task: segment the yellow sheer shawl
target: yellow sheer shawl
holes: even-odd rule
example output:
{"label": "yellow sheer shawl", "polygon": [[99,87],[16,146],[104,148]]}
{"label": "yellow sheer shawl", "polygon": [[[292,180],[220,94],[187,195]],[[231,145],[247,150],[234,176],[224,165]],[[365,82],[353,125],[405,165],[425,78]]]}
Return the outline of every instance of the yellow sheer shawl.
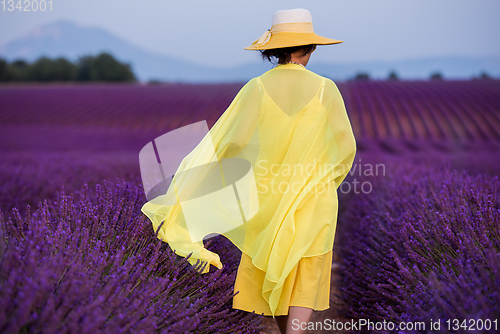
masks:
{"label": "yellow sheer shawl", "polygon": [[[199,233],[214,232],[224,235],[243,252],[250,256],[254,265],[266,273],[261,295],[268,301],[273,316],[278,304],[284,280],[301,258],[324,254],[333,249],[338,209],[337,190],[351,168],[356,152],[356,143],[342,97],[334,82],[296,64],[280,65],[249,81],[240,90],[230,105],[203,139],[182,161],[169,188],[170,202],[162,195],[144,204],[141,210],[152,222],[159,238],[168,243],[177,254],[184,257],[192,253],[189,260],[192,265],[199,259],[208,263],[203,273],[208,272],[210,266],[223,267],[218,255],[204,248],[203,240],[193,239],[193,223],[188,229],[186,216],[203,226]],[[238,187],[237,179],[241,177],[254,187]],[[220,187],[204,184],[209,175]],[[182,199],[194,199],[189,207],[180,205]],[[234,213],[241,213],[243,223],[233,221]],[[231,175],[234,166],[239,166],[239,175]],[[196,195],[202,183],[206,189]],[[224,161],[236,163],[224,165]]]}

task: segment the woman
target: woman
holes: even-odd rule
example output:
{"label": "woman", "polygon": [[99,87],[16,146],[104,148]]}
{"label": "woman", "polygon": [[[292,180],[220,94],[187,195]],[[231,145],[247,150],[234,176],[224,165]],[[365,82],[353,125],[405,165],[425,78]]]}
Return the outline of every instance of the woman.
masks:
{"label": "woman", "polygon": [[201,238],[212,232],[224,235],[243,252],[234,287],[233,308],[275,317],[282,333],[301,333],[300,324],[309,321],[313,310],[329,309],[330,281],[333,245],[338,209],[337,190],[351,168],[356,152],[356,143],[341,95],[333,81],[313,73],[305,68],[316,45],[336,44],[343,42],[314,34],[310,12],[301,8],[274,12],[271,28],[245,50],[259,50],[266,59],[278,58],[278,65],[260,76],[252,79],[244,85],[227,109],[199,144],[182,162],[169,189],[175,189],[176,204],[162,202],[160,197],[145,204],[142,210],[152,221],[159,238],[167,242],[177,255],[188,256],[191,265],[200,260],[210,264],[200,272],[207,273],[211,264],[221,269],[222,264],[218,255],[204,248]]}

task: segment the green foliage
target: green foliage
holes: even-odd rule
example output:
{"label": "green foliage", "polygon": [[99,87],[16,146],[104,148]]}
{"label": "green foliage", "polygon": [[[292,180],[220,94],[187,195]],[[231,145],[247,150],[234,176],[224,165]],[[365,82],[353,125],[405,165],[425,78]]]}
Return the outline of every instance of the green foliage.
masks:
{"label": "green foliage", "polygon": [[443,77],[441,73],[439,72],[435,72],[431,74],[430,79],[431,80],[443,80]]}
{"label": "green foliage", "polygon": [[160,85],[162,82],[160,80],[154,79],[152,79],[148,81],[148,84],[151,85]]}
{"label": "green foliage", "polygon": [[399,78],[396,72],[395,71],[391,71],[388,77],[388,80],[392,80],[396,81],[400,79]]}
{"label": "green foliage", "polygon": [[46,57],[41,57],[27,68],[27,77],[29,81],[74,81],[76,77],[76,65],[63,58],[58,58],[54,60],[50,59]]}
{"label": "green foliage", "polygon": [[96,57],[88,56],[81,57],[78,62],[78,73],[77,77],[79,81],[135,81],[136,79],[131,69],[129,64],[123,64],[114,59],[113,56],[107,53],[102,53]]}
{"label": "green foliage", "polygon": [[129,64],[120,63],[110,53],[102,53],[96,56],[82,56],[75,64],[64,58],[51,59],[47,57],[42,57],[30,64],[23,60],[17,60],[10,63],[0,58],[0,81],[39,81],[43,82],[56,81],[102,81],[106,82],[129,81],[136,81],[136,77],[133,73]]}
{"label": "green foliage", "polygon": [[0,81],[6,81],[8,75],[7,72],[7,63],[4,59],[0,59]]}
{"label": "green foliage", "polygon": [[17,60],[9,64],[4,59],[0,59],[0,81],[21,81],[25,80],[26,76],[26,70],[29,64],[22,60]]}
{"label": "green foliage", "polygon": [[359,72],[355,75],[354,80],[366,80],[364,81],[370,80],[370,77],[368,73],[364,72]]}
{"label": "green foliage", "polygon": [[492,79],[490,75],[486,72],[483,71],[483,73],[482,71],[479,77],[482,80],[488,80]]}

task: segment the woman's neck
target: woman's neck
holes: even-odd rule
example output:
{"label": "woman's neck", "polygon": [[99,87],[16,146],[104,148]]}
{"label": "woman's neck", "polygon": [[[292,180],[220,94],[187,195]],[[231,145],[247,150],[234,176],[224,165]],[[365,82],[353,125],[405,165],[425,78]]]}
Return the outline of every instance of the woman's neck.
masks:
{"label": "woman's neck", "polygon": [[290,61],[293,62],[303,64],[301,65],[306,66],[309,60],[310,56],[310,54],[302,56],[299,56],[295,54],[291,54],[291,58]]}

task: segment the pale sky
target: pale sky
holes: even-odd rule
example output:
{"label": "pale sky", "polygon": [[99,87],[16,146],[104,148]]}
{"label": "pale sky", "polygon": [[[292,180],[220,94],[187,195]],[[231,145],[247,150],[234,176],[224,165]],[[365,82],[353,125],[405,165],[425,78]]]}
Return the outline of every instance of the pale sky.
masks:
{"label": "pale sky", "polygon": [[322,61],[341,62],[383,60],[394,60],[435,56],[466,56],[475,57],[500,55],[500,46],[498,35],[500,28],[500,0],[342,0],[280,1],[258,0],[247,1],[229,0],[186,0],[182,1],[150,0],[145,1],[131,0],[52,0],[52,12],[12,12],[6,11],[0,2],[0,45],[20,37],[39,25],[61,20],[69,20],[82,25],[100,27],[146,50],[183,59],[197,63],[219,66],[234,65],[255,61],[259,52],[243,50],[270,27],[274,11],[282,9],[305,8],[311,11],[315,33],[326,37],[343,40],[343,44],[320,46],[314,53],[315,58]]}

